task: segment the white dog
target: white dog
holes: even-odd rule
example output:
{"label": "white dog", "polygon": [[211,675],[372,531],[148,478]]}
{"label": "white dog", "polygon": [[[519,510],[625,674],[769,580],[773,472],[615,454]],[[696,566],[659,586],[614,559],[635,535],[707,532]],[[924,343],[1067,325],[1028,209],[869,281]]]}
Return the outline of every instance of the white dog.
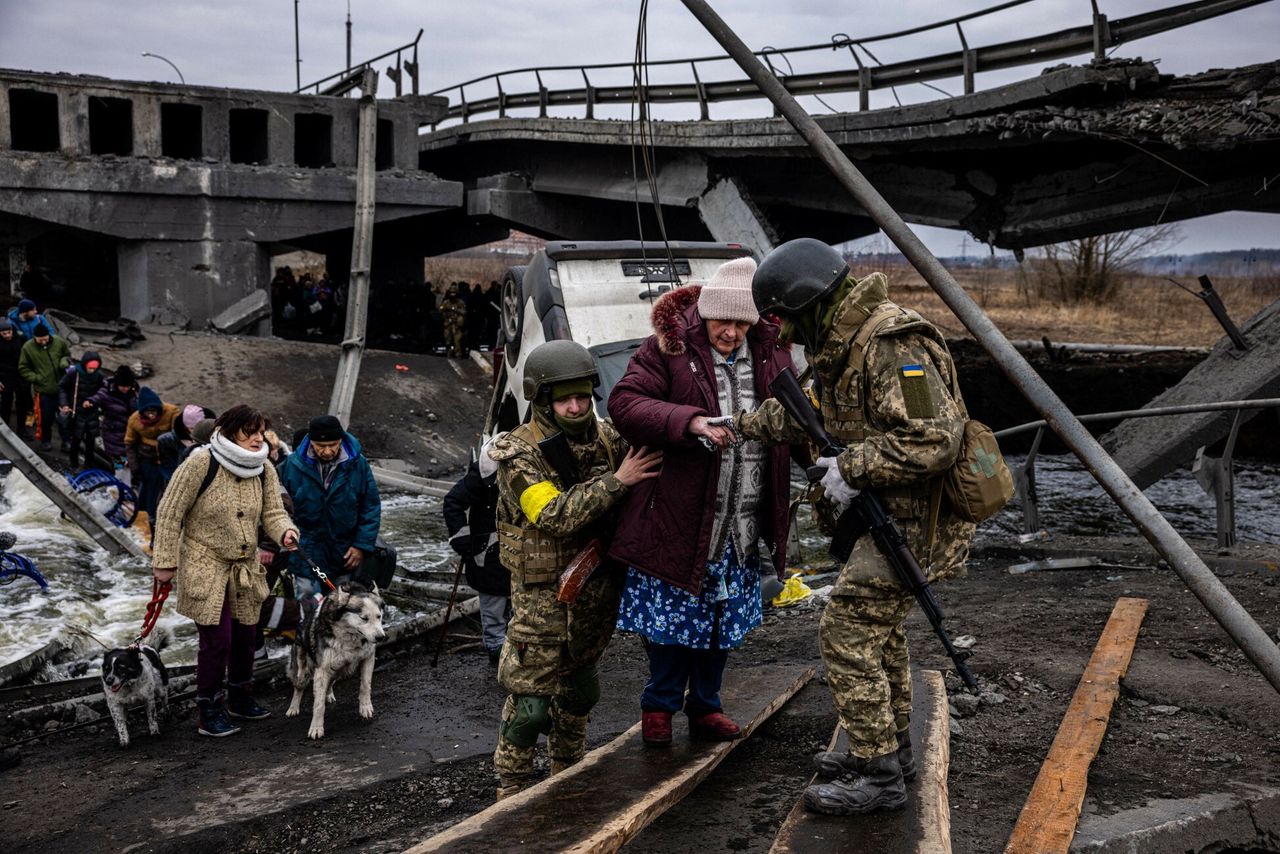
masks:
{"label": "white dog", "polygon": [[128,707],[139,701],[144,703],[150,735],[157,735],[161,732],[156,712],[167,713],[169,677],[156,649],[144,645],[111,649],[104,654],[102,669],[103,690],[107,707],[115,726],[120,746],[127,747],[129,743],[127,717]]}
{"label": "white dog", "polygon": [[287,674],[295,690],[285,716],[293,717],[299,714],[304,689],[309,681],[313,692],[313,711],[308,737],[314,739],[323,738],[326,700],[333,701],[332,682],[360,670],[359,713],[365,719],[372,718],[374,713],[371,696],[372,679],[375,662],[376,642],[386,636],[382,623],[383,602],[375,585],[369,590],[357,583],[348,583],[323,599],[318,608],[305,610],[290,656]]}

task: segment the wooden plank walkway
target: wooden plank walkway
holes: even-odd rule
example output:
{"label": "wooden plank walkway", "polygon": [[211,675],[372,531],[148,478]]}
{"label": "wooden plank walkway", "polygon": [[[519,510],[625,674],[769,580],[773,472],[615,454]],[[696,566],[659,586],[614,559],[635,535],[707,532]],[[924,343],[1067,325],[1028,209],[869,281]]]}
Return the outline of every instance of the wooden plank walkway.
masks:
{"label": "wooden plank walkway", "polygon": [[[605,745],[593,751],[578,765],[500,802],[409,849],[409,853],[487,854],[525,850],[598,854],[616,851],[659,815],[697,786],[739,742],[697,742],[689,740],[679,726],[671,749],[648,748],[642,743],[639,723]],[[723,693],[726,706],[732,708],[747,737],[792,696],[814,675],[814,667],[772,665],[729,671]]]}
{"label": "wooden plank walkway", "polygon": [[[942,676],[938,671],[913,671],[913,709],[911,731],[919,775],[908,787],[908,802],[903,810],[858,817],[829,816],[808,812],[799,798],[780,828],[769,854],[943,854],[951,852],[947,772],[949,761],[949,719],[947,695]],[[847,749],[847,739],[838,723],[828,749]]]}
{"label": "wooden plank walkway", "polygon": [[1049,854],[1068,851],[1074,835],[1085,793],[1089,767],[1100,746],[1119,687],[1119,681],[1127,670],[1148,603],[1146,599],[1120,598],[1116,604],[1090,659],[1045,761],[1042,766],[1005,849],[1006,854]]}

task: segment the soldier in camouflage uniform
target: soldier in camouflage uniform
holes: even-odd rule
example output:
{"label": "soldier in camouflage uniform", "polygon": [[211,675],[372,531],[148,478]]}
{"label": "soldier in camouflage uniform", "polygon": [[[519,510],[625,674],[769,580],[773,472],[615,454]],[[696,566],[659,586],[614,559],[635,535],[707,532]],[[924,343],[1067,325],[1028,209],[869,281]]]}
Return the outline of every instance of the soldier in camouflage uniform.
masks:
{"label": "soldier in camouflage uniform", "polygon": [[[879,272],[855,281],[841,256],[820,241],[804,238],[784,243],[764,260],[752,282],[758,310],[783,316],[782,336],[803,343],[815,376],[814,389],[827,431],[848,448],[840,456],[817,461],[827,469],[818,515],[832,521],[860,489],[874,489],[898,522],[931,582],[962,575],[974,526],[953,515],[942,499],[940,477],[957,459],[966,415],[956,382],[952,360],[939,331],[915,312],[900,308],[888,299],[886,278]],[[908,650],[903,623],[914,602],[869,536],[862,536],[840,573],[820,623],[820,646],[832,695],[849,743],[848,755],[825,752],[815,757],[819,770],[836,780],[807,788],[804,803],[812,811],[848,815],[901,807],[906,801],[905,782],[916,774],[909,733],[911,690]],[[734,427],[743,437],[771,442],[804,442],[805,434],[775,400],[768,400],[755,412],[738,414]]]}
{"label": "soldier in camouflage uniform", "polygon": [[447,287],[445,298],[440,305],[440,311],[442,318],[443,335],[446,346],[446,356],[461,357],[465,356],[467,352],[465,347],[464,328],[467,311],[466,302],[459,296],[457,285],[452,284]]}
{"label": "soldier in camouflage uniform", "polygon": [[[512,575],[511,598],[513,613],[499,661],[499,681],[510,693],[504,704],[494,763],[499,778],[498,799],[514,794],[530,784],[538,736],[547,732],[552,774],[580,761],[584,753],[587,716],[599,697],[597,663],[613,634],[622,584],[621,574],[605,564],[598,568],[571,605],[557,600],[558,578],[571,560],[594,538],[606,538],[613,527],[613,509],[629,487],[657,474],[662,454],[631,450],[608,421],[595,418],[592,390],[599,380],[593,359],[583,347],[570,341],[551,341],[531,351],[524,369],[524,395],[531,404],[531,420],[496,441],[488,454],[499,463],[497,521],[501,559]],[[559,434],[567,439],[565,459],[549,460],[538,444]]]}

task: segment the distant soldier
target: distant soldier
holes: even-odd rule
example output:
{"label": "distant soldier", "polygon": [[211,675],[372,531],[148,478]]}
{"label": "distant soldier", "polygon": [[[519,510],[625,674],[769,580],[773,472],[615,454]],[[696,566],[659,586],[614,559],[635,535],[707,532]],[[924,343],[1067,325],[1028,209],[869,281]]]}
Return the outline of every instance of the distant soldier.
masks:
{"label": "distant soldier", "polygon": [[467,353],[464,333],[467,311],[466,301],[459,296],[457,284],[451,284],[446,291],[445,298],[440,305],[447,356],[464,357]]}
{"label": "distant soldier", "polygon": [[[952,360],[939,331],[916,312],[902,309],[888,299],[886,278],[878,272],[855,281],[841,255],[818,240],[803,238],[787,242],[767,256],[753,278],[753,295],[760,313],[783,317],[782,338],[802,343],[815,376],[814,386],[827,431],[848,448],[837,457],[822,458],[825,517],[833,520],[859,490],[873,488],[901,527],[931,582],[962,574],[974,527],[953,514],[941,495],[941,477],[958,457],[966,415],[956,387]],[[868,536],[862,536],[841,571],[820,623],[820,648],[839,719],[848,736],[848,755],[825,752],[814,757],[819,770],[838,779],[807,788],[805,806],[814,812],[849,815],[902,807],[906,800],[905,784],[916,772],[909,732],[911,689],[907,640],[903,624],[915,601]],[[745,438],[793,444],[806,436],[772,398],[755,411],[735,416],[735,429]]]}
{"label": "distant soldier", "polygon": [[608,421],[597,420],[593,406],[593,390],[600,380],[593,359],[584,346],[556,339],[530,352],[524,370],[524,395],[532,407],[532,419],[496,441],[488,454],[498,465],[497,523],[501,561],[511,572],[512,615],[499,663],[499,681],[510,693],[504,704],[494,763],[499,780],[498,799],[512,795],[531,784],[538,735],[547,732],[552,775],[578,762],[585,753],[587,715],[600,697],[597,662],[613,634],[622,583],[621,573],[602,564],[585,583],[571,605],[557,600],[558,577],[592,539],[606,540],[613,525],[613,510],[629,487],[654,476],[662,454],[630,449]]}

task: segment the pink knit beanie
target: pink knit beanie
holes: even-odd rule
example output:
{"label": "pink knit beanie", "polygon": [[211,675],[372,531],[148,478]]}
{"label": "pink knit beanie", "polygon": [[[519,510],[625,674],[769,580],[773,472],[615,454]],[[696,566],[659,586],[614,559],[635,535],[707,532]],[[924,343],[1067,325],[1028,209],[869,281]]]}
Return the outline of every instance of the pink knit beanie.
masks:
{"label": "pink knit beanie", "polygon": [[720,266],[707,284],[703,285],[698,300],[698,310],[703,319],[743,321],[755,324],[760,318],[753,300],[751,285],[758,264],[750,257],[743,257],[728,261]]}
{"label": "pink knit beanie", "polygon": [[195,425],[205,417],[203,408],[200,405],[190,404],[183,408],[182,417],[183,424],[189,432]]}

